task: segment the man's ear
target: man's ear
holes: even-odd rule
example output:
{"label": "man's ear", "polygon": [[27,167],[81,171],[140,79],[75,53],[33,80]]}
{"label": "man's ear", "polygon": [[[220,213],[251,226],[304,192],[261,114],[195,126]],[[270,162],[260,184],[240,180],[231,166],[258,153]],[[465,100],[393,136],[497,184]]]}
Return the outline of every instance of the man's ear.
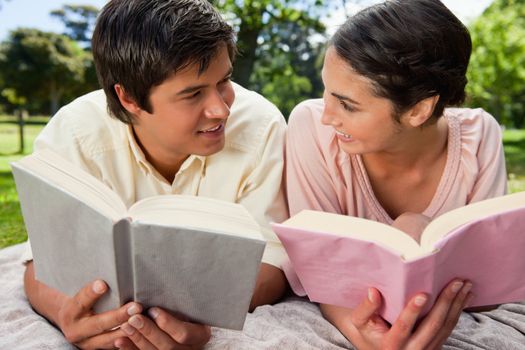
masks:
{"label": "man's ear", "polygon": [[414,106],[409,110],[407,118],[408,123],[413,127],[420,127],[431,117],[435,107],[439,99],[440,95],[436,95],[431,97],[424,99],[420,101]]}
{"label": "man's ear", "polygon": [[123,87],[119,84],[115,84],[114,89],[122,105],[127,111],[133,115],[139,115],[139,114],[142,110],[133,99],[128,96]]}

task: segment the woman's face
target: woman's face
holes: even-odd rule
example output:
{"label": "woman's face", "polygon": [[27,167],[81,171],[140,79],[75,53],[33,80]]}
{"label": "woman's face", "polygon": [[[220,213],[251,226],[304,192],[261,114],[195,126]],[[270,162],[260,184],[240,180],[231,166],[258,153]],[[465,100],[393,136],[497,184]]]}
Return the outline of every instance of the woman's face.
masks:
{"label": "woman's face", "polygon": [[340,147],[348,154],[358,154],[393,151],[398,147],[400,138],[404,128],[402,119],[400,124],[393,119],[394,109],[392,102],[388,99],[376,96],[373,92],[373,86],[370,80],[354,71],[350,65],[339,56],[334,48],[330,47],[326,54],[322,71],[322,77],[325,88],[323,97],[325,106],[321,120],[323,124],[332,126],[335,130]]}

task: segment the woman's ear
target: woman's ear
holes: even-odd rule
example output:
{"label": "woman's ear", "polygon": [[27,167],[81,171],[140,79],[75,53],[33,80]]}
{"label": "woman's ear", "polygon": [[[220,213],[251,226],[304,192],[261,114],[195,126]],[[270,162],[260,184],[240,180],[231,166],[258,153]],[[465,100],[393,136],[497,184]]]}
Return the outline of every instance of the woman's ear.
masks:
{"label": "woman's ear", "polygon": [[123,87],[119,84],[115,84],[114,87],[115,92],[117,95],[121,104],[127,111],[133,115],[139,115],[139,114],[142,110],[132,98],[128,96]]}
{"label": "woman's ear", "polygon": [[423,125],[431,117],[440,96],[436,95],[431,97],[424,99],[420,101],[414,106],[409,110],[407,118],[408,123],[413,127],[419,127]]}

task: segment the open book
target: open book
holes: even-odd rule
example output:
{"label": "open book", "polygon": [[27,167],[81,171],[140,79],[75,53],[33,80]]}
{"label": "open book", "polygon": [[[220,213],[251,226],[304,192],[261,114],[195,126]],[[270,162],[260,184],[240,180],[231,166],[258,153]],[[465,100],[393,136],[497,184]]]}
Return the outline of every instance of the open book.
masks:
{"label": "open book", "polygon": [[177,195],[165,195],[146,198],[127,208],[117,194],[97,179],[51,151],[43,150],[11,164],[33,253],[36,279],[71,296],[87,283],[97,278],[104,279],[111,289],[95,306],[96,312],[112,309],[134,299],[146,308],[157,305],[195,322],[231,329],[242,329],[249,306],[265,245],[259,226],[242,205],[208,198]]}
{"label": "open book", "polygon": [[392,323],[411,297],[418,292],[426,292],[430,297],[425,312],[429,309],[443,288],[455,277],[473,281],[473,298],[469,306],[480,306],[525,300],[525,191],[475,203],[450,211],[433,220],[423,232],[420,244],[400,230],[378,222],[349,216],[306,210],[299,213],[281,224],[272,224],[273,229],[281,240],[292,264],[284,269],[294,291],[301,296],[307,294],[311,301],[353,308],[366,298],[368,286],[381,290],[384,302],[379,314]]}

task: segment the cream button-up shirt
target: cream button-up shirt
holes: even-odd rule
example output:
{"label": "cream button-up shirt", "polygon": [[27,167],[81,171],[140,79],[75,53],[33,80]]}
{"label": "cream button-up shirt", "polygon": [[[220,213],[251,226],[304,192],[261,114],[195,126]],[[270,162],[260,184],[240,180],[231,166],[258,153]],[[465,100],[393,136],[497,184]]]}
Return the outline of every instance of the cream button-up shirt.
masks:
{"label": "cream button-up shirt", "polygon": [[[224,150],[207,157],[192,155],[187,158],[170,184],[148,161],[135,139],[131,127],[108,115],[105,94],[100,90],[85,95],[65,106],[52,118],[35,141],[34,150],[49,148],[81,167],[113,189],[123,200],[128,207],[137,201],[150,196],[166,194],[180,194],[202,196],[239,203],[245,206],[259,224],[267,245],[262,261],[280,267],[285,254],[281,244],[269,226],[270,222],[281,222],[288,217],[282,186],[284,142],[286,124],[282,115],[276,107],[258,94],[233,83],[236,95],[226,126]],[[31,260],[31,252],[29,248],[23,258]]]}

